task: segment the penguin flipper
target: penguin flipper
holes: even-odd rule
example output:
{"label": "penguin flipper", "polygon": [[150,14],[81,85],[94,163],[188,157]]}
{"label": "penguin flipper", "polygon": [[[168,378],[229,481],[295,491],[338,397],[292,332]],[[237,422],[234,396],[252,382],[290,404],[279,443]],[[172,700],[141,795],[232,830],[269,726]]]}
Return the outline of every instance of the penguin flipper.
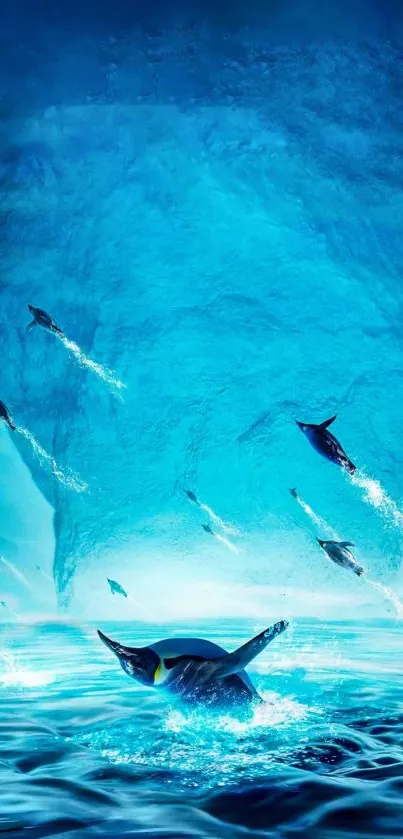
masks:
{"label": "penguin flipper", "polygon": [[342,547],[354,547],[355,545],[355,544],[348,541],[342,541],[344,542],[339,542],[339,545]]}
{"label": "penguin flipper", "polygon": [[337,415],[335,415],[330,418],[322,423],[320,423],[318,427],[323,430],[327,429],[337,418]]}
{"label": "penguin flipper", "polygon": [[288,621],[283,620],[278,622],[258,635],[236,650],[221,657],[213,661],[209,661],[209,664],[212,669],[212,676],[215,678],[223,678],[236,673],[242,670],[258,655],[262,652],[265,648],[276,636],[284,631],[288,625]]}
{"label": "penguin flipper", "polygon": [[27,331],[31,331],[36,325],[36,320],[33,320],[32,322],[27,325],[26,330]]}

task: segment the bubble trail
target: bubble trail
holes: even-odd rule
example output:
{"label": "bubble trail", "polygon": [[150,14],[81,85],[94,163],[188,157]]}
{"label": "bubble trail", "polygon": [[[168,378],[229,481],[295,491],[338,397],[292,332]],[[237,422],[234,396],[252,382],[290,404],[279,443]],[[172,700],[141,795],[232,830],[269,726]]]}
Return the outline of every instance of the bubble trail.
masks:
{"label": "bubble trail", "polygon": [[233,536],[239,535],[239,531],[232,526],[228,525],[207,505],[199,501],[198,500],[198,505],[209,517],[223,532]]}
{"label": "bubble trail", "polygon": [[317,527],[327,531],[331,534],[334,540],[341,541],[341,538],[337,532],[331,528],[327,522],[315,513],[313,509],[297,494],[295,494],[294,497],[305,513]]}
{"label": "bubble trail", "polygon": [[51,576],[44,572],[40,566],[36,566],[36,570],[44,577],[53,584],[54,582],[54,581]]}
{"label": "bubble trail", "polygon": [[225,537],[220,534],[213,532],[212,531],[212,535],[219,541],[223,544],[231,551],[234,553],[239,554],[240,550],[229,540]]}
{"label": "bubble trail", "polygon": [[92,360],[85,355],[81,349],[75,342],[70,340],[65,335],[56,335],[68,351],[72,353],[80,366],[89,368],[94,373],[112,389],[118,391],[126,388],[126,385],[118,379],[113,371]]}
{"label": "bubble trail", "polygon": [[0,560],[19,581],[30,591],[33,591],[33,588],[23,573],[16,568],[13,563],[6,559],[0,554]]}
{"label": "bubble trail", "polygon": [[403,603],[399,599],[395,592],[391,589],[381,584],[374,581],[367,577],[363,578],[369,586],[378,592],[387,600],[394,606],[397,617],[403,618]]}
{"label": "bubble trail", "polygon": [[46,464],[51,470],[53,474],[59,481],[62,485],[79,493],[84,492],[88,490],[88,485],[80,480],[72,474],[68,475],[63,472],[58,465],[55,459],[50,455],[46,451],[38,442],[36,439],[27,429],[18,427],[16,430],[26,439],[27,439],[41,463]]}
{"label": "bubble trail", "polygon": [[0,603],[0,605],[7,609],[8,612],[18,621],[19,619],[17,614],[12,608],[9,604],[4,601]]}
{"label": "bubble trail", "polygon": [[364,472],[358,472],[348,476],[349,482],[363,490],[365,501],[378,511],[398,529],[403,530],[403,514],[398,508],[396,504],[385,491],[378,480],[368,477]]}

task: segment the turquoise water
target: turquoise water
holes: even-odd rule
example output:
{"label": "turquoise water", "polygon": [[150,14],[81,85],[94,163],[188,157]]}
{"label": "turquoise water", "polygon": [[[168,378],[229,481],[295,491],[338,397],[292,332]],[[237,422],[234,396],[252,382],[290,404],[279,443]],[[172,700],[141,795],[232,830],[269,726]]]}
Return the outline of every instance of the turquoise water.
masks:
{"label": "turquoise water", "polygon": [[[403,756],[403,681],[401,663],[401,629],[394,623],[340,624],[301,621],[270,646],[248,670],[266,703],[256,708],[250,721],[238,721],[228,714],[209,716],[200,711],[188,713],[150,689],[140,687],[126,677],[106,649],[97,641],[94,627],[45,625],[3,627],[0,667],[2,780],[0,831],[29,828],[32,835],[125,836],[225,837],[229,836],[310,837],[401,837],[403,814],[401,801]],[[171,634],[199,634],[231,649],[257,629],[249,623],[218,622],[162,627],[156,633],[139,624],[108,624],[102,629],[128,643],[142,644]]]}
{"label": "turquoise water", "polygon": [[[17,429],[0,422],[0,779],[0,834],[41,836],[264,837],[275,839],[402,838],[402,724],[403,508],[401,426],[403,397],[402,92],[402,12],[393,1],[321,3],[161,2],[20,0],[0,8],[0,276],[2,363],[0,400],[6,403]],[[173,634],[200,635],[231,649],[284,618],[291,624],[248,669],[266,704],[254,709],[250,721],[186,711],[128,679],[96,637],[96,626],[127,643],[144,643]],[[357,468],[352,476],[319,456],[294,422],[323,422],[337,413],[332,430]],[[333,563],[316,539],[350,541],[362,578]],[[45,308],[65,334],[25,329],[32,318],[27,305]],[[112,593],[107,578],[117,581],[128,597]]]}

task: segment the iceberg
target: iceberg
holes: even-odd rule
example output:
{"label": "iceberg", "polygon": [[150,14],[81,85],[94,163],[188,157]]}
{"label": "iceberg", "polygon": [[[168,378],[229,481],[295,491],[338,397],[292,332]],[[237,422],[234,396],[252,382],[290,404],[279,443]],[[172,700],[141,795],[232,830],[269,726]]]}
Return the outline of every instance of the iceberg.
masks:
{"label": "iceberg", "polygon": [[[386,604],[377,592],[356,588],[324,560],[315,540],[336,533],[354,543],[373,580],[403,593],[400,553],[403,524],[400,409],[403,399],[401,328],[403,252],[400,224],[403,208],[399,84],[393,108],[389,79],[400,72],[393,44],[383,45],[381,62],[377,44],[312,40],[299,49],[266,39],[264,32],[243,26],[241,18],[224,40],[212,38],[208,24],[166,31],[140,23],[127,33],[105,38],[99,31],[70,35],[66,46],[56,28],[48,31],[54,50],[32,69],[32,89],[24,92],[17,78],[3,96],[8,112],[1,149],[3,373],[1,394],[18,424],[30,431],[54,460],[89,486],[87,492],[73,492],[45,468],[25,439],[0,428],[1,445],[7,449],[7,481],[14,517],[35,509],[36,546],[32,561],[54,576],[59,604],[86,616],[116,616],[118,609],[163,621],[189,614],[263,615],[280,603],[291,614],[340,614],[340,609],[382,612]],[[293,421],[319,422],[337,412],[337,433],[363,476],[354,482],[308,447]],[[73,359],[53,334],[25,330],[28,302],[49,310],[77,350],[126,384],[117,397],[100,377]],[[237,554],[203,532],[207,515],[186,501],[185,489],[190,487],[219,518],[235,527]],[[106,582],[116,571],[133,602],[110,598]],[[28,573],[31,561],[12,527],[8,539],[19,544],[19,570]],[[309,518],[288,492],[294,485],[317,519]],[[23,115],[16,112],[15,101],[24,94],[27,105]],[[1,524],[10,514],[7,502]]]}

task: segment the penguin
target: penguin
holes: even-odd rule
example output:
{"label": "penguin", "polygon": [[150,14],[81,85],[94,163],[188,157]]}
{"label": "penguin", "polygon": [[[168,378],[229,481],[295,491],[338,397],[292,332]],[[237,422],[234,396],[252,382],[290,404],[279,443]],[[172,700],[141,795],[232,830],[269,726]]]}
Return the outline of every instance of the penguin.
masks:
{"label": "penguin", "polygon": [[107,580],[109,584],[111,593],[114,594],[120,594],[126,598],[128,597],[127,593],[119,583],[111,579],[107,578]]}
{"label": "penguin", "polygon": [[63,332],[57,325],[53,320],[44,310],[28,305],[28,308],[35,319],[27,326],[27,330],[30,330],[37,325],[41,327],[62,337],[65,336]]}
{"label": "penguin", "polygon": [[105,645],[116,655],[123,670],[132,678],[144,685],[160,688],[188,704],[212,707],[247,706],[254,702],[263,702],[244,669],[275,637],[285,631],[288,625],[287,621],[281,620],[255,637],[233,652],[228,653],[225,649],[210,641],[197,638],[178,638],[162,640],[145,647],[129,647],[112,640],[98,629],[98,635]]}
{"label": "penguin", "polygon": [[12,431],[16,431],[16,426],[12,420],[10,416],[9,412],[5,404],[1,401],[0,402],[0,419],[4,419],[4,420]]}
{"label": "penguin", "polygon": [[212,529],[210,524],[202,524],[202,528],[209,534],[214,536],[215,535],[213,530]]}
{"label": "penguin", "polygon": [[328,431],[328,427],[336,420],[337,415],[334,416],[320,424],[309,424],[296,421],[296,423],[301,430],[307,437],[309,441],[316,451],[329,460],[345,469],[352,474],[356,471],[356,467],[347,456],[338,440]]}
{"label": "penguin", "polygon": [[317,539],[319,544],[333,562],[342,567],[349,569],[358,576],[362,576],[364,572],[364,568],[358,564],[349,548],[354,547],[353,543],[344,541],[340,542],[334,541],[328,541]]}
{"label": "penguin", "polygon": [[199,502],[196,495],[192,491],[185,489],[184,491],[189,500],[193,503],[199,506],[200,506]]}
{"label": "penguin", "polygon": [[299,498],[299,496],[296,488],[294,487],[289,490],[293,498],[294,497],[297,501]]}

